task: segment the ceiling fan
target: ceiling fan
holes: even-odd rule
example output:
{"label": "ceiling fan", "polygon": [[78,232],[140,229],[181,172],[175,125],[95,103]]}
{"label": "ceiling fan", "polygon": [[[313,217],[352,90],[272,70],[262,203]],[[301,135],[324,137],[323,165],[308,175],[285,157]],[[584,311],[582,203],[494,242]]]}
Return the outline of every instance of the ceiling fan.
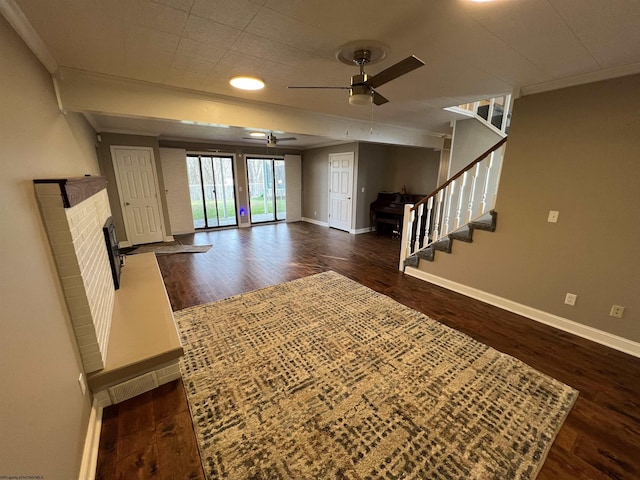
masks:
{"label": "ceiling fan", "polygon": [[[285,141],[290,141],[297,140],[297,138],[293,137],[277,138],[273,133],[269,133],[266,137],[266,142],[267,146],[271,147],[275,147],[278,142]],[[256,140],[263,141],[264,139],[260,137],[242,137],[243,139],[252,140]]]}
{"label": "ceiling fan", "polygon": [[337,53],[337,58],[344,63],[353,63],[359,67],[359,74],[352,75],[350,86],[289,86],[290,89],[338,89],[349,90],[349,103],[353,105],[365,105],[370,104],[381,105],[390,101],[375,90],[377,87],[408,73],[424,65],[423,61],[412,55],[391,66],[375,75],[370,76],[363,71],[366,64],[373,63],[372,51],[376,61],[382,59],[387,54],[378,48],[365,47],[356,49],[346,48]]}

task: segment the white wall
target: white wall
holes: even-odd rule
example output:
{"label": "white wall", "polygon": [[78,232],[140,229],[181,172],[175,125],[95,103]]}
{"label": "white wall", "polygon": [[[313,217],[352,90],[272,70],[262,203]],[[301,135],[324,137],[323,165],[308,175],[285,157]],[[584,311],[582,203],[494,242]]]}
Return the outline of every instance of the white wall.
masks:
{"label": "white wall", "polygon": [[302,220],[302,176],[301,155],[284,155],[285,167],[286,197],[286,222],[294,222]]}
{"label": "white wall", "polygon": [[58,109],[51,78],[4,19],[0,17],[0,164],[0,204],[2,208],[2,228],[0,232],[0,304],[3,310],[0,325],[0,452],[0,475],[39,475],[47,479],[77,479],[90,410],[89,397],[83,397],[78,385],[78,377],[82,368],[62,290],[45,230],[38,208],[32,180],[36,178],[79,176],[86,174],[99,175],[94,143],[96,135],[83,118],[74,114],[62,115]]}
{"label": "white wall", "polygon": [[172,234],[185,234],[194,232],[194,226],[188,182],[186,159],[186,150],[182,149],[166,148],[160,148],[160,153],[161,167],[164,179],[166,200],[171,228]]}
{"label": "white wall", "polygon": [[456,120],[453,134],[448,178],[453,176],[503,138],[478,120],[471,118],[457,121]]}

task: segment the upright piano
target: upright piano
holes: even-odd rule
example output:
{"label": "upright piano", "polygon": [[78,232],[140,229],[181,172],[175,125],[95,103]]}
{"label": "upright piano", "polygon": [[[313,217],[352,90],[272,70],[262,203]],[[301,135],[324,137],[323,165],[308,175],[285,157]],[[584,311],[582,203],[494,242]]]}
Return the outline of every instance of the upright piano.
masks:
{"label": "upright piano", "polygon": [[399,236],[401,232],[403,222],[404,208],[405,204],[414,204],[421,200],[425,195],[392,192],[379,192],[377,198],[370,206],[370,218],[371,226],[375,226],[377,234],[390,233],[394,236]]}

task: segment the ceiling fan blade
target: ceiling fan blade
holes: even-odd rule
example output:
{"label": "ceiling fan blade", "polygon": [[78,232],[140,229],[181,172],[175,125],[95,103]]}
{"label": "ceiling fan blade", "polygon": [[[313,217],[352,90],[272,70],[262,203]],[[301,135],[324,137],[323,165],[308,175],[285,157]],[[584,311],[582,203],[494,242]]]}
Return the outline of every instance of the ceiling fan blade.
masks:
{"label": "ceiling fan blade", "polygon": [[375,91],[373,91],[373,103],[378,106],[388,102],[390,101]]}
{"label": "ceiling fan blade", "polygon": [[277,137],[276,138],[278,142],[283,141],[290,141],[297,140],[297,138],[295,137],[287,137],[283,138]]}
{"label": "ceiling fan blade", "polygon": [[378,87],[392,80],[408,73],[415,69],[424,65],[424,62],[413,55],[411,55],[405,59],[389,67],[370,78],[366,83],[370,86],[374,88]]}
{"label": "ceiling fan blade", "polygon": [[330,86],[289,86],[286,88],[293,89],[344,89],[350,89],[351,87]]}

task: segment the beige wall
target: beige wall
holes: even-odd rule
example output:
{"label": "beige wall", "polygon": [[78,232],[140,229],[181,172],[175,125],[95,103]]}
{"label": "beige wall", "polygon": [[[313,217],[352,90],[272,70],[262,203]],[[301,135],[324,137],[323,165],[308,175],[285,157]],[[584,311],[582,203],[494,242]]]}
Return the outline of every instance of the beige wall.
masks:
{"label": "beige wall", "polygon": [[356,208],[356,230],[371,227],[370,214],[370,204],[378,197],[378,192],[386,190],[385,186],[385,175],[387,163],[386,156],[386,149],[384,145],[371,144],[367,143],[360,143],[358,146],[358,170],[356,192],[357,203]]}
{"label": "beige wall", "polygon": [[[516,101],[497,202],[498,224],[496,233],[478,232],[473,244],[455,243],[452,256],[437,254],[435,263],[422,262],[421,269],[436,275],[636,342],[640,342],[640,242],[638,237],[640,188],[640,74],[521,98]],[[612,303],[627,307],[623,319],[614,319],[608,315]],[[563,304],[567,291],[578,295],[577,304],[573,307]],[[558,224],[547,222],[548,210],[560,210]]]}
{"label": "beige wall", "polygon": [[436,189],[440,162],[440,152],[430,149],[410,147],[386,146],[387,165],[385,173],[384,190],[399,191],[405,186],[407,193],[428,195]]}
{"label": "beige wall", "polygon": [[165,229],[164,233],[165,237],[172,235],[172,231],[168,211],[168,207],[166,201],[164,179],[161,164],[159,146],[157,137],[100,132],[101,140],[98,145],[98,154],[101,172],[106,177],[108,182],[107,187],[114,224],[116,228],[116,232],[119,243],[127,240],[121,206],[111,152],[111,146],[123,146],[146,147],[152,148],[158,178],[159,192]]}
{"label": "beige wall", "polygon": [[0,16],[0,67],[2,87],[0,91],[0,160],[2,167],[0,178],[0,203],[2,207],[2,232],[0,236],[0,303],[3,307],[0,325],[0,386],[0,475],[39,475],[48,479],[77,479],[90,410],[89,399],[81,394],[77,380],[82,368],[62,290],[37,203],[32,180],[36,178],[56,178],[100,173],[95,152],[95,133],[83,118],[75,114],[62,115],[58,109],[51,78],[7,23]]}
{"label": "beige wall", "polygon": [[330,153],[354,152],[355,164],[356,215],[355,230],[361,230],[370,227],[369,211],[371,202],[375,201],[379,191],[400,191],[405,184],[409,193],[429,194],[436,188],[441,153],[425,148],[392,146],[360,142],[305,150],[303,154],[303,217],[328,223],[328,158]]}
{"label": "beige wall", "polygon": [[357,166],[358,152],[358,143],[351,143],[339,145],[309,149],[302,152],[302,178],[303,204],[302,217],[321,222],[328,223],[328,186],[329,164],[328,162],[329,154],[335,153],[354,152],[354,158]]}

